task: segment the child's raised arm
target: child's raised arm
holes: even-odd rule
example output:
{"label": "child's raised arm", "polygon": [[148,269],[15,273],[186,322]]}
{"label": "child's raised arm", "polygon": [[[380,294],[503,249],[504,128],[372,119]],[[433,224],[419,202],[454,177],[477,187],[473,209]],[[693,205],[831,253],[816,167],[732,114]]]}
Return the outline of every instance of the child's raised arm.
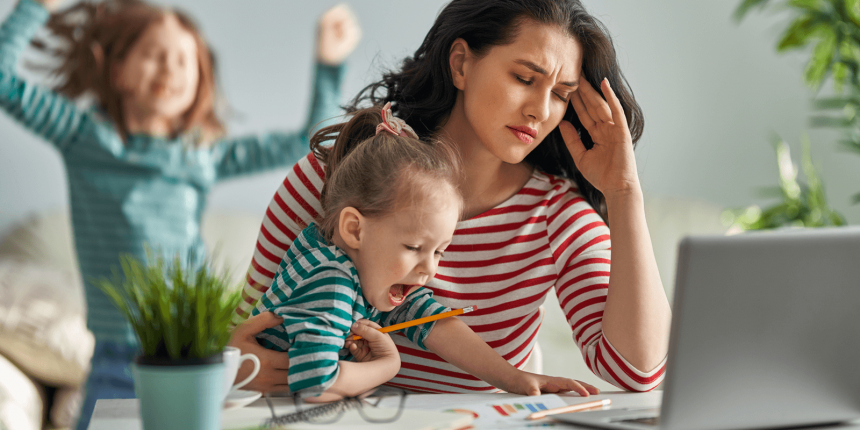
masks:
{"label": "child's raised arm", "polygon": [[314,129],[322,122],[338,115],[344,71],[343,63],[348,55],[353,52],[361,37],[361,30],[352,12],[344,5],[338,5],[325,12],[320,19],[317,30],[315,75],[310,108],[304,128],[294,133],[271,133],[260,136],[251,136],[225,140],[214,148],[218,167],[218,179],[224,179],[243,174],[247,174],[294,164],[309,152],[309,137]]}
{"label": "child's raised arm", "polygon": [[[76,107],[73,102],[54,92],[25,81],[16,74],[16,66],[23,51],[38,29],[43,26],[49,17],[49,12],[43,4],[30,0],[20,0],[13,11],[0,26],[0,107],[23,125],[54,144],[62,151],[71,143],[75,141],[85,114]],[[48,4],[57,3],[53,1]]]}

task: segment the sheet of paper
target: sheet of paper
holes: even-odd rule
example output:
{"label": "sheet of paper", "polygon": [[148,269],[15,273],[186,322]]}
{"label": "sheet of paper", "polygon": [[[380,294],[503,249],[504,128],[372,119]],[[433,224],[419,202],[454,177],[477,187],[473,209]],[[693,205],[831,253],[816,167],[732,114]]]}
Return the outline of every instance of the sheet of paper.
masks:
{"label": "sheet of paper", "polygon": [[475,419],[472,424],[476,429],[497,429],[508,430],[527,429],[532,430],[537,427],[553,427],[560,424],[548,419],[531,421],[526,419],[529,414],[542,410],[566,406],[567,402],[557,395],[551,394],[529,397],[510,394],[484,394],[440,395],[433,394],[429,395],[407,395],[406,409],[414,409],[457,412],[473,416]]}
{"label": "sheet of paper", "polygon": [[537,427],[555,427],[555,422],[547,419],[531,421],[525,418],[532,413],[543,410],[566,406],[568,404],[558,396],[553,394],[545,395],[528,397],[520,396],[477,403],[466,404],[452,408],[451,411],[467,414],[471,413],[474,418],[473,427],[480,429],[497,429],[510,430],[527,429],[532,430]]}

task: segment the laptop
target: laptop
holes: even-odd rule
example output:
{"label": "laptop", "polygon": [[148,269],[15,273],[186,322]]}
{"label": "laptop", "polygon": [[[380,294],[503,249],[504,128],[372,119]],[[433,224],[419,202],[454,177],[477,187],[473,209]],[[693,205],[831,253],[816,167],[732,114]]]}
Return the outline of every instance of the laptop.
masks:
{"label": "laptop", "polygon": [[554,415],[554,419],[583,426],[611,429],[650,429],[673,430],[778,428],[841,422],[860,418],[860,227],[796,229],[749,233],[735,236],[687,237],[680,243],[670,342],[662,403],[659,408],[633,410],[615,409]]}

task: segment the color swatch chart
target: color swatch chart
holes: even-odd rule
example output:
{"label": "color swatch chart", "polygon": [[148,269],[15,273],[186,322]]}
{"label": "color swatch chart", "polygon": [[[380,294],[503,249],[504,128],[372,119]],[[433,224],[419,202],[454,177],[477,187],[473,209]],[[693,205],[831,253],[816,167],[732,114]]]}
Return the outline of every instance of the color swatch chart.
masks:
{"label": "color swatch chart", "polygon": [[523,403],[518,403],[494,405],[491,405],[496,412],[503,416],[508,416],[517,414],[521,412],[525,412],[532,413],[548,409],[542,402],[528,403]]}

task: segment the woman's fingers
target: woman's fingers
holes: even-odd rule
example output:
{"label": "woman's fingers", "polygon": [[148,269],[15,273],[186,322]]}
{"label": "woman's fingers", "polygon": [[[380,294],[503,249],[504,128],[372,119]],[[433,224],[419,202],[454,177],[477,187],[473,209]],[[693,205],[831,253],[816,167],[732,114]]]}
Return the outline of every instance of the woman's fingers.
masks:
{"label": "woman's fingers", "polygon": [[592,130],[595,125],[595,120],[590,114],[582,99],[581,91],[576,91],[571,94],[571,103],[580,121],[584,127],[588,130]]}
{"label": "woman's fingers", "polygon": [[[256,335],[266,329],[282,324],[284,319],[270,312],[265,312],[249,318],[234,329],[229,344],[240,349],[243,354],[250,353],[255,354],[260,360],[260,370],[257,376],[246,386],[248,390],[266,392],[277,391],[277,386],[287,384],[288,380],[289,356],[288,352],[280,352],[267,349],[256,342]],[[250,374],[253,368],[250,362],[244,362],[237,373],[237,379],[243,379]]]}
{"label": "woman's fingers", "polygon": [[588,397],[590,394],[588,390],[577,381],[573,380],[568,380],[563,387],[564,391],[572,391],[578,394],[583,397]]}
{"label": "woman's fingers", "polygon": [[[289,372],[289,353],[276,351],[267,349],[259,345],[254,346],[249,344],[242,348],[243,353],[253,353],[259,358],[261,366],[258,375],[246,386],[248,390],[267,392],[277,391],[276,386],[288,384]],[[243,363],[237,374],[237,379],[243,379],[249,375],[253,368],[249,363]]]}
{"label": "woman's fingers", "polygon": [[608,80],[605,77],[601,84],[601,89],[611,112],[612,121],[617,124],[627,128],[627,123],[623,108],[620,101],[615,94]]}
{"label": "woman's fingers", "polygon": [[579,81],[580,83],[577,93],[581,94],[581,98],[591,117],[596,122],[613,122],[613,113],[610,107],[600,94],[595,90],[587,80],[581,77]]}
{"label": "woman's fingers", "polygon": [[560,377],[545,377],[540,387],[542,392],[552,393],[575,392],[581,396],[585,397],[589,396],[589,391],[577,381],[572,379]]}
{"label": "woman's fingers", "polygon": [[591,394],[595,395],[600,394],[600,390],[597,388],[589,384],[585,383],[581,381],[576,381],[581,385]]}
{"label": "woman's fingers", "polygon": [[575,128],[570,122],[563,120],[558,126],[566,146],[571,154],[575,164],[578,165],[582,157],[585,153],[586,149],[580,138],[578,133]]}
{"label": "woman's fingers", "polygon": [[255,338],[257,334],[266,329],[277,326],[283,323],[283,319],[271,312],[265,312],[251,317],[234,328],[231,338],[231,346],[234,340],[241,338]]}

